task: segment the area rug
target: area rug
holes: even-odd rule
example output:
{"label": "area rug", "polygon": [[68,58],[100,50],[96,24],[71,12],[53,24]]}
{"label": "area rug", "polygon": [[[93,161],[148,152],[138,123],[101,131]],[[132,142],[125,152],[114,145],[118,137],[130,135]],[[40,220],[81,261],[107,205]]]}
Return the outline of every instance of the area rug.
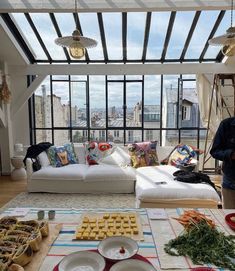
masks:
{"label": "area rug", "polygon": [[51,208],[135,208],[135,194],[102,194],[98,195],[86,194],[63,194],[41,193],[32,193],[22,192],[9,202],[0,209],[1,212],[8,208],[23,207],[28,207]]}

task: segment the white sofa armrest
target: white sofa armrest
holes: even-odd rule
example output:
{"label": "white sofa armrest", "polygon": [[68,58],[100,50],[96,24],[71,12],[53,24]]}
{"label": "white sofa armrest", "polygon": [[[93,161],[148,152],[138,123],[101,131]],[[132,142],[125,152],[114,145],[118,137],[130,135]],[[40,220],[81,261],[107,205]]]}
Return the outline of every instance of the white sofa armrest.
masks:
{"label": "white sofa armrest", "polygon": [[26,165],[27,179],[30,179],[33,172],[33,168],[32,163],[33,163],[31,159],[29,158],[27,158],[26,161]]}

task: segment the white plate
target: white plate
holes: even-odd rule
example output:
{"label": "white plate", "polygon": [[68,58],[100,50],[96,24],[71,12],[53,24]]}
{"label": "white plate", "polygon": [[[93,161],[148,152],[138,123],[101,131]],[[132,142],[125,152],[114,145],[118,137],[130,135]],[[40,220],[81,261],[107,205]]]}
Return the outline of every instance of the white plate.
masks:
{"label": "white plate", "polygon": [[[98,246],[98,250],[101,255],[106,258],[110,260],[120,260],[127,259],[133,256],[137,253],[138,249],[138,245],[137,242],[130,238],[122,236],[115,236],[113,237],[109,237],[101,241]],[[121,248],[124,248],[124,252],[120,253]]]}
{"label": "white plate", "polygon": [[127,260],[121,261],[115,264],[111,267],[110,271],[145,271],[157,271],[153,266],[147,263],[140,260],[134,259],[129,259]]}
{"label": "white plate", "polygon": [[60,263],[59,262],[58,270],[61,271],[102,271],[105,267],[105,261],[103,257],[97,253],[96,252],[86,251],[81,251],[73,253],[72,253],[64,257]]}

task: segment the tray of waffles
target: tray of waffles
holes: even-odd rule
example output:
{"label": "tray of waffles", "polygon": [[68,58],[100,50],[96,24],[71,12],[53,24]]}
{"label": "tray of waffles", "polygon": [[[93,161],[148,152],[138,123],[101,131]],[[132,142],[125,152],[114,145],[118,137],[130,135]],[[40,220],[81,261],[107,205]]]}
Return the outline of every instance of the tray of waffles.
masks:
{"label": "tray of waffles", "polygon": [[105,239],[106,237],[117,236],[124,236],[129,237],[137,241],[143,241],[144,239],[142,227],[140,217],[138,213],[134,212],[108,212],[104,213],[84,213],[81,217],[80,222],[76,229],[75,235],[73,240],[82,240],[86,241],[101,240]]}

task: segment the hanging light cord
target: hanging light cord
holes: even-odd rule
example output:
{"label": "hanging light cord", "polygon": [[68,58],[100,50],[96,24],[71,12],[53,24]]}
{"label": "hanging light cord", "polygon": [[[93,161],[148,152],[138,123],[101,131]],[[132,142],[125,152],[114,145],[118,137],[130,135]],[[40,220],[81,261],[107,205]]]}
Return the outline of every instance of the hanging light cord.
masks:
{"label": "hanging light cord", "polygon": [[233,0],[231,0],[231,28],[233,25]]}
{"label": "hanging light cord", "polygon": [[[75,0],[75,19],[76,29],[78,29],[78,21],[77,8],[77,0]],[[232,0],[232,1],[233,1],[234,0]]]}

